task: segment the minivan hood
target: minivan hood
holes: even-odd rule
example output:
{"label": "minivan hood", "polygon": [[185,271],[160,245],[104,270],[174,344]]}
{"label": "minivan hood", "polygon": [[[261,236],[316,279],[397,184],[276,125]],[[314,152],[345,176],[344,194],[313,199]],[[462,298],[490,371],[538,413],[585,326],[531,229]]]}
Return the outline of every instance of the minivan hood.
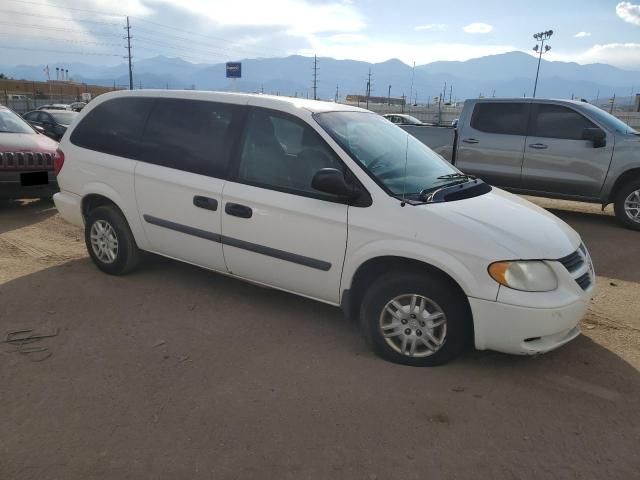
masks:
{"label": "minivan hood", "polygon": [[579,246],[581,241],[579,235],[562,220],[538,206],[515,195],[494,188],[491,192],[480,196],[458,201],[422,205],[417,208],[431,211],[440,216],[442,220],[451,224],[470,240],[477,239],[477,243],[485,243],[489,239],[503,250],[503,255],[509,255],[502,260],[527,259],[542,259],[553,260],[561,258],[575,251]]}

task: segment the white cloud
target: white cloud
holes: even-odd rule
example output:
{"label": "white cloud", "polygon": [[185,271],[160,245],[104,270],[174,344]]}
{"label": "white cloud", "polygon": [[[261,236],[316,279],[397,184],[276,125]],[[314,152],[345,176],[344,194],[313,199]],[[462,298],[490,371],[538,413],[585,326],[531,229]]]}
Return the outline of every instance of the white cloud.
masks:
{"label": "white cloud", "polygon": [[616,7],[616,12],[619,17],[626,22],[636,25],[640,26],[640,5],[629,2],[620,2]]}
{"label": "white cloud", "polygon": [[365,21],[361,14],[349,3],[337,1],[319,4],[313,4],[306,0],[235,0],[231,3],[227,0],[153,0],[157,3],[168,4],[175,8],[187,11],[193,14],[206,17],[212,22],[220,26],[273,27],[284,27],[291,35],[304,35],[333,32],[351,33],[361,31],[365,26]]}
{"label": "white cloud", "polygon": [[316,53],[320,56],[325,56],[340,59],[350,59],[374,62],[382,62],[393,58],[397,58],[410,65],[415,61],[418,65],[435,61],[446,60],[462,61],[483,56],[498,54],[518,50],[512,45],[483,45],[458,43],[454,44],[442,43],[417,44],[382,40],[366,37],[357,43],[334,41],[325,38],[313,37],[310,40],[311,47],[299,50],[295,53],[309,56]]}
{"label": "white cloud", "polygon": [[477,34],[488,34],[493,30],[493,26],[488,24],[479,22],[475,22],[465,26],[463,29],[466,33]]}
{"label": "white cloud", "polygon": [[426,24],[424,25],[420,25],[415,27],[416,32],[417,31],[424,31],[428,30],[439,31],[445,30],[446,26],[445,24]]}
{"label": "white cloud", "polygon": [[580,63],[605,63],[621,67],[634,68],[640,67],[640,43],[610,43],[612,44],[595,45],[579,56]]}
{"label": "white cloud", "polygon": [[559,51],[552,51],[546,59],[556,61],[565,61],[576,62],[580,64],[603,63],[627,69],[640,69],[640,43],[613,43],[601,45],[597,44],[584,51],[575,53],[563,53]]}
{"label": "white cloud", "polygon": [[591,33],[589,32],[582,31],[577,33],[573,36],[576,38],[581,38],[590,37],[591,35]]}

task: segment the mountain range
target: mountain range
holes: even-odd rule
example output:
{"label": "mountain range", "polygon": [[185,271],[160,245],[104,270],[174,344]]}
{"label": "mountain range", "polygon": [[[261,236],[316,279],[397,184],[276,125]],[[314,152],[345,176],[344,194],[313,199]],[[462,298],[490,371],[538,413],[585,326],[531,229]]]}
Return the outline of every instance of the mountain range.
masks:
{"label": "mountain range", "polygon": [[[337,87],[339,97],[343,98],[348,94],[365,94],[369,71],[371,72],[371,95],[386,97],[391,84],[391,95],[395,97],[406,96],[423,103],[442,92],[446,83],[446,98],[461,99],[483,96],[518,97],[531,95],[537,66],[537,58],[524,52],[512,52],[462,61],[441,61],[412,67],[396,59],[375,63],[319,57],[318,62],[318,97],[325,99],[334,99]],[[581,98],[593,99],[597,97],[629,96],[634,84],[640,87],[640,72],[629,71],[604,64],[581,65],[576,63],[543,61],[538,88],[538,97]],[[313,96],[313,58],[295,55],[282,58],[242,59],[242,78],[236,83],[239,91],[274,93],[286,95]],[[216,90],[231,90],[231,83],[225,76],[225,64],[194,64],[181,59],[160,56],[136,61],[133,71],[135,87]],[[128,87],[128,71],[125,63],[113,66],[101,66],[73,63],[64,65],[74,81],[107,86]],[[43,65],[0,65],[0,73],[17,79],[44,80]],[[50,71],[54,73],[55,67],[63,64],[49,64]]]}

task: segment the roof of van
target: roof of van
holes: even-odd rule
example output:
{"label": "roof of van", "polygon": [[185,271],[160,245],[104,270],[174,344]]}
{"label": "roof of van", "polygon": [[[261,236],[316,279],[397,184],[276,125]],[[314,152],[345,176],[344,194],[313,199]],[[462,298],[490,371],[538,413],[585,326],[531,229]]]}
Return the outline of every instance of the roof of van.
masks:
{"label": "roof of van", "polygon": [[290,97],[260,94],[208,91],[186,90],[150,90],[119,91],[111,92],[101,95],[98,99],[116,98],[121,97],[132,96],[176,98],[194,99],[216,101],[234,100],[236,102],[242,102],[245,98],[247,103],[253,99],[259,101],[254,103],[264,107],[280,108],[287,107],[303,108],[314,113],[333,111],[356,111],[369,112],[368,110],[348,105],[332,102],[321,101]]}
{"label": "roof of van", "polygon": [[580,100],[561,99],[551,98],[546,98],[536,97],[538,98],[526,97],[485,97],[483,98],[475,98],[469,99],[466,101],[481,102],[512,102],[516,103],[525,102],[551,102],[568,103],[573,104],[582,105],[589,102],[584,102]]}

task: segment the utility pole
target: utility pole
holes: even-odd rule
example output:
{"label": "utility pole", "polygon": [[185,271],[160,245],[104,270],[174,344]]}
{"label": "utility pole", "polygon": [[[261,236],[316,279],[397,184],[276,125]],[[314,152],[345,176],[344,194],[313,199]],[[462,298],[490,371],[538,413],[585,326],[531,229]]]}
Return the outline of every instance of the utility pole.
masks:
{"label": "utility pole", "polygon": [[391,85],[389,85],[388,88],[388,105],[391,105]]}
{"label": "utility pole", "polygon": [[413,63],[412,72],[411,83],[410,88],[409,101],[411,104],[411,101],[413,93],[413,89],[415,73],[415,60]]}
{"label": "utility pole", "polygon": [[[450,85],[449,98],[449,104],[453,103],[452,102],[452,85]],[[495,94],[495,91],[494,92]]]}
{"label": "utility pole", "polygon": [[369,106],[369,102],[371,91],[371,78],[372,74],[371,73],[371,69],[369,68],[367,85],[366,92],[366,107],[368,110]]}
{"label": "utility pole", "polygon": [[334,102],[337,103],[339,98],[339,85],[336,85],[336,90]]}
{"label": "utility pole", "polygon": [[541,62],[541,60],[543,53],[546,53],[551,50],[551,46],[545,43],[553,34],[553,30],[549,30],[544,32],[540,32],[533,35],[533,37],[537,42],[533,49],[536,53],[539,53],[539,56],[535,81],[533,93],[533,98],[536,98],[537,86]]}
{"label": "utility pole", "polygon": [[616,95],[615,92],[613,96],[610,100],[610,103],[611,105],[609,113],[612,114],[613,114],[614,107],[615,105]]}
{"label": "utility pole", "polygon": [[133,90],[132,62],[131,49],[131,29],[129,17],[128,15],[126,18],[126,25],[127,37],[126,35],[127,43],[128,61],[129,83],[129,90]]}
{"label": "utility pole", "polygon": [[317,94],[317,69],[318,71],[317,62],[317,57],[315,54],[314,57],[313,78],[313,99],[316,100],[318,99]]}

